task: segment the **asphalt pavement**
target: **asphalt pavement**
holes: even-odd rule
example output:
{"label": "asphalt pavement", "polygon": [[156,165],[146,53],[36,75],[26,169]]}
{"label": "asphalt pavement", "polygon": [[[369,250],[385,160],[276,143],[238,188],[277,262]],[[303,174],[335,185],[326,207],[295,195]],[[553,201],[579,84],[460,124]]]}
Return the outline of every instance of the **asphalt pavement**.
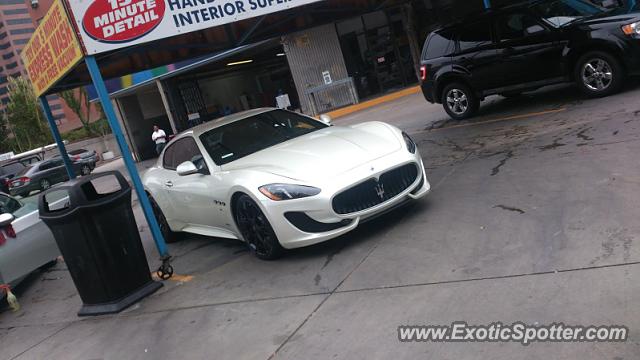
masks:
{"label": "asphalt pavement", "polygon": [[[364,225],[352,233],[320,245],[288,252],[287,257],[275,262],[258,261],[237,241],[188,236],[181,242],[170,246],[178,276],[155,294],[120,315],[77,319],[80,302],[63,262],[44,273],[34,275],[17,292],[24,308],[19,313],[0,312],[0,359],[494,359],[640,359],[640,320],[637,309],[640,298],[640,209],[640,170],[636,156],[640,151],[640,83],[636,82],[622,93],[605,99],[585,100],[572,87],[559,87],[509,100],[497,97],[486,100],[478,117],[464,122],[450,121],[439,106],[428,104],[417,94],[336,120],[336,126],[366,121],[387,121],[409,132],[420,148],[433,188],[427,199]],[[447,325],[457,321],[480,324],[524,322],[528,324],[623,325],[631,329],[627,342],[536,343],[526,346],[515,343],[405,343],[398,341],[398,325]],[[135,207],[151,267],[159,265],[149,233]]]}

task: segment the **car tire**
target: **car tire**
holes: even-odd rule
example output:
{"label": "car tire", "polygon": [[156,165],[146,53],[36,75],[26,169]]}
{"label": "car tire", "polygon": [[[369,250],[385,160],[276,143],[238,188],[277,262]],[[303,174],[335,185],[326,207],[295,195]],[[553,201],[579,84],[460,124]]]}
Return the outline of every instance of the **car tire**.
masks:
{"label": "car tire", "polygon": [[91,167],[87,164],[83,164],[80,169],[81,173],[82,176],[86,176],[90,174],[91,174]]}
{"label": "car tire", "polygon": [[623,85],[624,77],[624,69],[618,60],[613,56],[605,52],[597,51],[593,51],[585,54],[578,59],[574,72],[574,77],[576,82],[582,93],[591,98],[606,97],[619,91]]}
{"label": "car tire", "polygon": [[51,188],[51,183],[48,179],[44,178],[45,179],[41,179],[39,183],[40,189],[42,191],[49,190],[47,189]]}
{"label": "car tire", "polygon": [[151,204],[152,209],[157,222],[160,228],[160,230],[166,243],[175,243],[180,241],[180,234],[172,231],[164,214],[159,206],[153,198],[149,195],[149,200]]}
{"label": "car tire", "polygon": [[460,83],[451,83],[444,88],[441,99],[444,108],[448,115],[455,120],[462,120],[470,118],[476,113],[479,108],[480,102],[475,94],[467,85]]}
{"label": "car tire", "polygon": [[244,240],[249,247],[252,253],[258,258],[264,260],[275,260],[281,257],[284,253],[284,249],[281,245],[269,221],[258,205],[253,200],[250,196],[243,194],[234,201],[233,211],[234,219],[239,230]]}

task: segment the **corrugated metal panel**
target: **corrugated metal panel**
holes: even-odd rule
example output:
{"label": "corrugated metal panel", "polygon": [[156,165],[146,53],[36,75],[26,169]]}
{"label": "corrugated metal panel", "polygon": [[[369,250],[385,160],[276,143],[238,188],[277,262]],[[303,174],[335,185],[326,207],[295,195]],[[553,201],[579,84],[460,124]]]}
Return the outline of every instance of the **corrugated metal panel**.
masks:
{"label": "corrugated metal panel", "polygon": [[296,85],[303,112],[309,114],[322,113],[354,102],[353,90],[349,86],[341,85],[325,90],[315,95],[315,107],[311,102],[310,97],[307,93],[307,89],[316,88],[326,84],[322,72],[329,72],[332,82],[348,79],[348,75],[338,37],[334,25],[329,24],[283,37],[283,42],[292,75]]}

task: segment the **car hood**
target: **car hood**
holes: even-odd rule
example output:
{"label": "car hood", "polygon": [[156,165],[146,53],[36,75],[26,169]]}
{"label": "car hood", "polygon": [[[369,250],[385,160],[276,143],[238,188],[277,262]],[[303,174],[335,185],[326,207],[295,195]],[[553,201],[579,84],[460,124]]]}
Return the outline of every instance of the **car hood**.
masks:
{"label": "car hood", "polygon": [[583,25],[597,26],[600,25],[630,23],[636,21],[640,19],[640,13],[636,12],[627,13],[624,9],[615,9],[604,13],[586,17],[576,23],[572,24],[573,27],[577,27]]}
{"label": "car hood", "polygon": [[401,140],[398,139],[389,126],[381,123],[368,123],[370,125],[349,127],[335,126],[311,133],[285,142],[250,155],[223,166],[222,171],[245,170],[262,171],[300,181],[311,183],[337,176],[359,166],[399,150],[402,146]]}

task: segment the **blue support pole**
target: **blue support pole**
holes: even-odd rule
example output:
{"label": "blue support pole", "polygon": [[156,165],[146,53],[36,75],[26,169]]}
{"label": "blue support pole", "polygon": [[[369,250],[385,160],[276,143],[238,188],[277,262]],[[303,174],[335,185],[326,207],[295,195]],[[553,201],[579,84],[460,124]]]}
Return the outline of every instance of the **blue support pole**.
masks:
{"label": "blue support pole", "polygon": [[64,143],[59,132],[58,128],[47,100],[44,95],[38,98],[45,117],[47,120],[51,131],[57,145],[65,166],[65,168],[70,179],[75,179],[76,175],[73,169],[72,163],[68,156]]}
{"label": "blue support pole", "polygon": [[117,118],[98,66],[94,56],[86,56],[85,60],[88,70],[108,121],[118,144],[126,167],[131,177],[136,192],[156,245],[161,257],[165,260],[169,258],[167,247],[159,226],[152,209],[150,201],[146,194],[128,145],[125,140],[122,130]]}
{"label": "blue support pole", "polygon": [[484,2],[484,8],[488,10],[489,9],[491,8],[491,4],[490,0],[483,0]]}
{"label": "blue support pole", "polygon": [[629,0],[628,4],[629,4],[628,8],[628,12],[630,13],[634,11],[636,6],[637,1],[635,0]]}

